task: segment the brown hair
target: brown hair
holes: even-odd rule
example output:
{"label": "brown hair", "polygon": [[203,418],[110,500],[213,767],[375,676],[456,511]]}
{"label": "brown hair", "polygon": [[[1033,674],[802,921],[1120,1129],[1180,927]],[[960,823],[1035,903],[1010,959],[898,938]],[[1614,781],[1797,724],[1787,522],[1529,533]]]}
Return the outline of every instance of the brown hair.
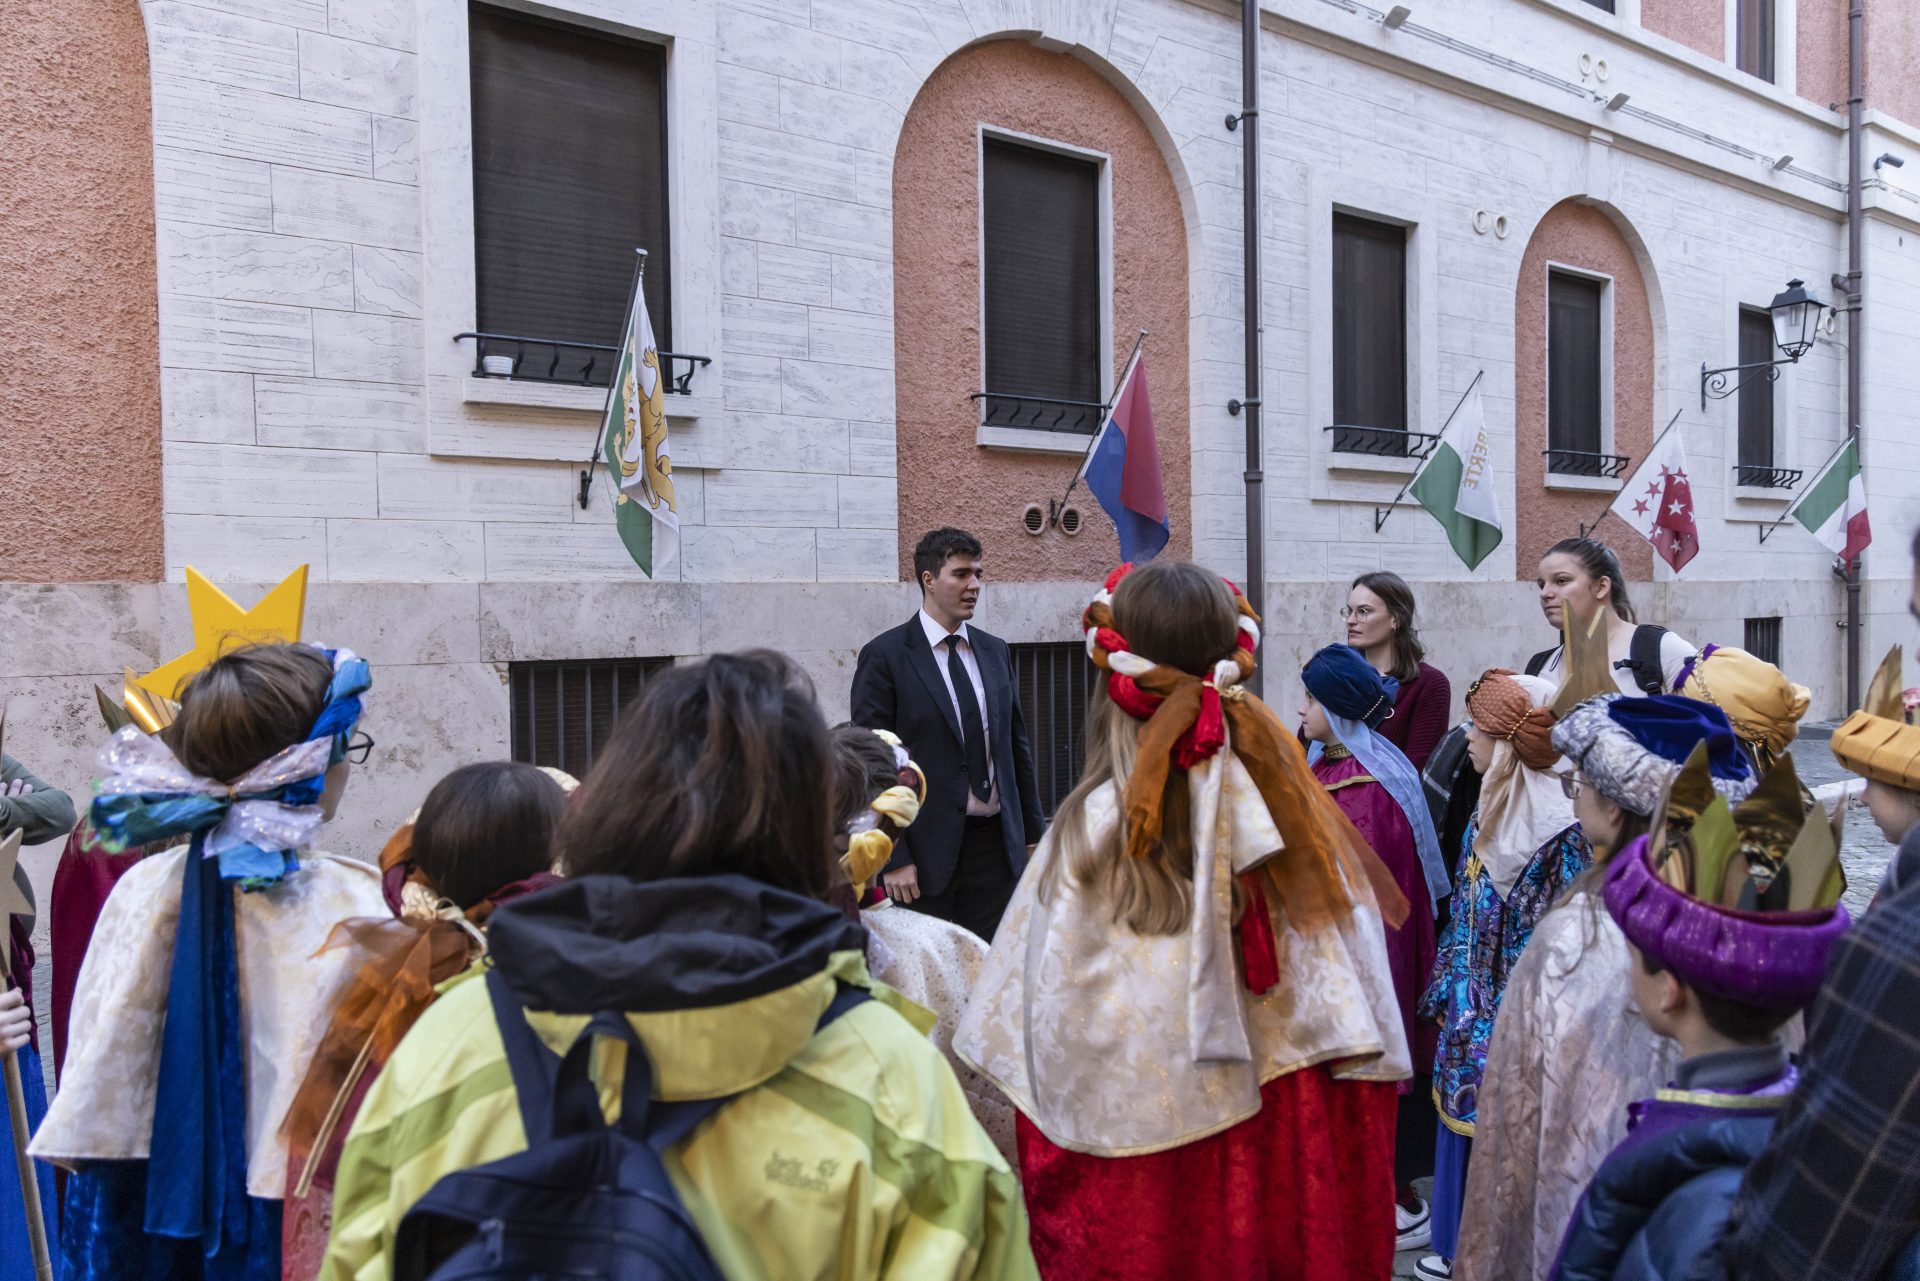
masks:
{"label": "brown hair", "polygon": [[191,679],[180,693],[181,708],[173,723],[161,731],[161,738],[183,766],[199,776],[229,783],[285,748],[304,741],[325,708],[334,670],[325,653],[309,645],[280,643],[247,646],[227,652]]}
{"label": "brown hair", "polygon": [[1607,579],[1609,583],[1609,599],[1616,614],[1626,622],[1637,622],[1636,613],[1630,600],[1622,566],[1617,556],[1607,545],[1593,538],[1577,537],[1561,540],[1546,550],[1541,559],[1558,554],[1565,554],[1575,559],[1590,579]]}
{"label": "brown hair", "polygon": [[844,722],[831,731],[833,759],[833,819],[836,831],[842,829],[869,806],[876,797],[899,782],[899,771],[892,747],[869,728]]}
{"label": "brown hair", "polygon": [[[1780,1029],[1800,1010],[1799,1006],[1759,1006],[1720,997],[1688,984],[1676,974],[1675,978],[1695,999],[1708,1026],[1718,1034],[1743,1045],[1764,1045],[1774,1038]],[[1644,951],[1635,947],[1642,970],[1649,976],[1659,976],[1666,968]]]}
{"label": "brown hair", "polygon": [[560,830],[561,861],[570,875],[613,874],[638,881],[735,874],[811,897],[824,897],[831,880],[830,750],[826,727],[815,703],[812,683],[791,660],[771,650],[752,650],[681,665],[653,677],[613,730]]}
{"label": "brown hair", "polygon": [[[1053,825],[1059,847],[1039,890],[1048,897],[1062,872],[1110,904],[1115,921],[1142,935],[1171,935],[1185,928],[1190,912],[1193,851],[1188,774],[1176,766],[1169,773],[1163,800],[1163,839],[1152,858],[1127,858],[1124,815],[1097,846],[1088,834],[1085,810],[1091,794],[1110,782],[1123,793],[1133,769],[1139,724],[1109,699],[1104,680],[1096,681],[1089,725],[1087,759],[1080,782],[1059,806]],[[1113,592],[1113,623],[1134,654],[1200,677],[1235,651],[1239,615],[1231,592],[1220,578],[1189,562],[1154,561],[1130,573]]]}
{"label": "brown hair", "polygon": [[1393,658],[1391,670],[1387,673],[1403,684],[1418,677],[1420,664],[1426,653],[1415,626],[1415,597],[1410,587],[1400,575],[1387,571],[1377,571],[1363,574],[1354,579],[1349,588],[1365,588],[1380,600],[1396,624],[1391,641]]}
{"label": "brown hair", "polygon": [[466,910],[500,889],[552,868],[554,839],[567,808],[565,791],[539,767],[523,762],[491,761],[460,767],[439,781],[427,795],[412,831],[411,858],[436,893]]}

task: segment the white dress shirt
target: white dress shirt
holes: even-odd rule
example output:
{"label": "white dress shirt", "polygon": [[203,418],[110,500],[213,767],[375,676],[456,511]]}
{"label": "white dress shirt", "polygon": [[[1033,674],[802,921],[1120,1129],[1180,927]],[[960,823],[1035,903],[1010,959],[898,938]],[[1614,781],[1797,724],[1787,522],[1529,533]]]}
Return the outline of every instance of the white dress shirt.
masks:
{"label": "white dress shirt", "polygon": [[[989,778],[989,797],[983,801],[968,787],[966,794],[968,816],[983,817],[997,815],[1001,810],[992,758],[992,740],[986,705],[986,694],[981,674],[971,643],[967,624],[963,621],[953,634],[959,637],[958,650],[962,664],[974,689],[976,707],[972,710],[979,717],[987,750]],[[948,651],[945,643],[950,633],[923,609],[917,615],[934,654],[935,662],[957,718],[964,713],[948,669]]]}

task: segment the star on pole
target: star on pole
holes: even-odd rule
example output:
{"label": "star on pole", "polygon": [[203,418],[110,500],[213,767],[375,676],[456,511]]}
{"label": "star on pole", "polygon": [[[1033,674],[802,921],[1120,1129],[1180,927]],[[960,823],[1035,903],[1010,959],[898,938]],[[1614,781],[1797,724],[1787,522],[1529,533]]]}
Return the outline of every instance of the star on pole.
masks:
{"label": "star on pole", "polygon": [[189,605],[193,631],[193,647],[162,666],[138,678],[137,686],[164,699],[176,699],[185,682],[236,645],[298,642],[303,622],[308,566],[302,565],[265,595],[252,609],[245,609],[191,566],[186,569]]}

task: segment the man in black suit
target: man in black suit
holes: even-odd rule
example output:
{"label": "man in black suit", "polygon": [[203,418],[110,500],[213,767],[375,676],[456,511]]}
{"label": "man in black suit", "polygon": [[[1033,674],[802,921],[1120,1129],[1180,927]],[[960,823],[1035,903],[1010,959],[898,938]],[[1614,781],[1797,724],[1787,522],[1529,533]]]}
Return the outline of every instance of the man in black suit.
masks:
{"label": "man in black suit", "polygon": [[1028,856],[1043,830],[1033,766],[1006,643],[969,625],[982,584],[981,543],[966,531],[944,527],[921,537],[913,561],[923,596],[922,607],[909,621],[874,638],[860,652],[851,691],[852,719],[859,725],[892,731],[906,743],[928,777],[928,796],[917,820],[897,844],[882,881],[892,901],[957,923],[990,940]]}

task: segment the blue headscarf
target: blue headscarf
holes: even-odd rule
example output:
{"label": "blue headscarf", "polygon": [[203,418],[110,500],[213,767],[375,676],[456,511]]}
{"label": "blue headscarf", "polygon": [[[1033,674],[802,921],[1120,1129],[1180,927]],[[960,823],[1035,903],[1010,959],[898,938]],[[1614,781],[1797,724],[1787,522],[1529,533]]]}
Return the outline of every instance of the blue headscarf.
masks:
{"label": "blue headscarf", "polygon": [[361,713],[360,695],[371,686],[369,666],[349,650],[322,650],[334,668],[325,706],[303,742],[287,748],[230,784],[198,777],[183,767],[164,742],[128,726],[101,753],[104,776],[90,812],[109,849],[144,844],[182,835],[190,836],[162,1038],[143,1223],[149,1235],[199,1241],[205,1258],[246,1256],[248,1274],[279,1274],[278,1207],[247,1194],[246,1068],[241,1029],[232,885],[260,890],[298,867],[296,852],[324,821],[319,805],[328,768],[344,757],[345,743]]}
{"label": "blue headscarf", "polygon": [[[1320,703],[1338,740],[1395,799],[1411,829],[1434,911],[1451,890],[1448,871],[1417,771],[1399,748],[1374,730],[1391,715],[1399,682],[1378,672],[1357,649],[1342,643],[1325,647],[1312,656],[1301,675],[1309,694]],[[1309,763],[1319,760],[1322,744],[1310,745]]]}

